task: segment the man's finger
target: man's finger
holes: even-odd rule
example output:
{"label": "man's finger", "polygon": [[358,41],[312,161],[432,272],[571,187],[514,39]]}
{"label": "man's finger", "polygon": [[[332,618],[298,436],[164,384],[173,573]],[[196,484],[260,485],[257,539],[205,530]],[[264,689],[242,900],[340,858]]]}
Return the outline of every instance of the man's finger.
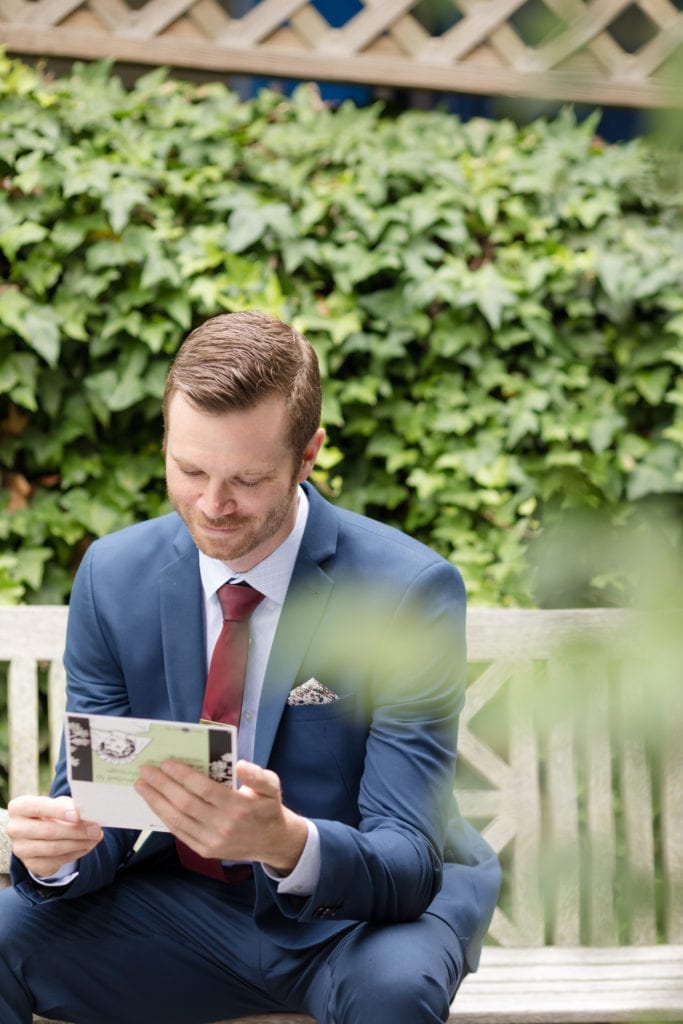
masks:
{"label": "man's finger", "polygon": [[86,854],[96,846],[99,841],[92,838],[85,840],[81,838],[75,838],[68,840],[49,840],[25,838],[17,845],[22,860],[27,859],[36,861],[41,859],[53,861],[58,858],[63,862],[77,859]]}
{"label": "man's finger", "polygon": [[134,786],[136,792],[143,798],[150,808],[164,823],[174,836],[181,830],[196,829],[201,827],[205,818],[206,802],[175,782],[157,769],[150,772],[145,766]]}
{"label": "man's finger", "polygon": [[181,762],[168,760],[158,767],[146,765],[140,771],[139,781],[151,787],[173,803],[188,796],[200,798],[203,802],[211,802],[212,790],[216,784],[200,773]]}
{"label": "man's finger", "polygon": [[[225,790],[230,789],[181,762],[169,759],[158,768],[147,766],[141,770],[141,779],[160,791],[173,803],[183,800],[183,794],[190,794],[205,803],[219,807],[225,798]],[[184,802],[180,802],[178,806],[185,806]]]}
{"label": "man's finger", "polygon": [[6,829],[11,839],[23,839],[29,841],[37,840],[51,842],[57,842],[62,841],[83,843],[96,839],[101,835],[102,829],[98,824],[90,822],[66,822],[60,819],[41,817],[22,818],[11,818]]}
{"label": "man's finger", "polygon": [[56,818],[64,821],[75,822],[80,821],[80,816],[77,808],[72,798],[67,796],[53,798],[42,796],[27,795],[14,798],[8,805],[8,810],[10,817],[40,818]]}

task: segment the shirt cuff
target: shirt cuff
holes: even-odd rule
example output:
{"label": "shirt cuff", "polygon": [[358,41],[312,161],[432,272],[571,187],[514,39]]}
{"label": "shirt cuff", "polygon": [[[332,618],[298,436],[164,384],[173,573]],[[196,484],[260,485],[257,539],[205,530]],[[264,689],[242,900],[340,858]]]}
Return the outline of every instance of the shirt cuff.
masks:
{"label": "shirt cuff", "polygon": [[263,869],[266,875],[274,881],[278,882],[278,893],[286,895],[305,896],[311,895],[315,889],[319,880],[321,863],[320,844],[320,836],[316,825],[311,821],[307,819],[308,836],[304,848],[298,862],[292,872],[288,875],[284,876],[264,864]]}
{"label": "shirt cuff", "polygon": [[29,871],[31,878],[38,884],[44,887],[53,887],[65,886],[71,883],[78,874],[78,861],[65,863],[57,872],[50,876],[38,876]]}

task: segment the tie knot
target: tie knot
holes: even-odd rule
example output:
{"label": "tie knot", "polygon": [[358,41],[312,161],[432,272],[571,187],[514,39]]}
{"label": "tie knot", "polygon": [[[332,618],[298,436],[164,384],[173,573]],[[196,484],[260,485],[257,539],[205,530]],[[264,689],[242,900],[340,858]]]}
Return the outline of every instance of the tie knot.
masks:
{"label": "tie knot", "polygon": [[218,589],[217,593],[221,606],[224,619],[232,621],[241,621],[247,619],[263,599],[264,595],[247,584],[236,584],[226,583]]}

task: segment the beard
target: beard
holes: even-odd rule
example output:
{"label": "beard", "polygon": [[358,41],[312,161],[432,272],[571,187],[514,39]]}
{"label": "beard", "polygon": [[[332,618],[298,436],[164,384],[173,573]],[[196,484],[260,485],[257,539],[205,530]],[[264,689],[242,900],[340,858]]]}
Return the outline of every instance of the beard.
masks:
{"label": "beard", "polygon": [[[296,483],[280,502],[258,515],[244,516],[227,516],[209,520],[189,504],[184,503],[169,492],[169,497],[175,510],[187,527],[197,548],[209,557],[232,564],[266,546],[271,539],[278,537],[278,543],[273,546],[273,550],[285,539],[294,524],[294,512],[296,505]],[[211,528],[235,531],[223,536],[211,534]],[[257,561],[271,552],[267,550]]]}

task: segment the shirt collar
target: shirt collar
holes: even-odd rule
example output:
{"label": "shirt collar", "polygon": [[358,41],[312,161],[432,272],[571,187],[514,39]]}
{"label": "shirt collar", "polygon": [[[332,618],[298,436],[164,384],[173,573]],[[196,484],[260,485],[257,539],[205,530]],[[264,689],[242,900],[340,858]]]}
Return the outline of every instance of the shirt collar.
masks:
{"label": "shirt collar", "polygon": [[202,587],[206,601],[228,580],[246,581],[266,597],[281,605],[283,605],[300,546],[308,516],[309,502],[304,490],[299,486],[297,515],[293,529],[284,541],[269,555],[247,572],[243,573],[233,572],[227,563],[210,557],[199,551],[199,564]]}

